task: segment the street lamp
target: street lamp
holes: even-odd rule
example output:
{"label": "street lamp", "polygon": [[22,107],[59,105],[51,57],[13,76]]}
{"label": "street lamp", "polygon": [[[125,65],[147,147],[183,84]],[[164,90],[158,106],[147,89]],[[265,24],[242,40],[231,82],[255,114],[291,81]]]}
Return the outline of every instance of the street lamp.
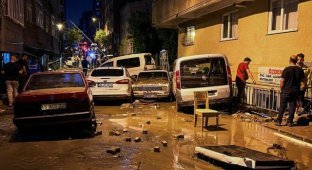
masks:
{"label": "street lamp", "polygon": [[92,21],[95,23],[97,20],[98,22],[98,29],[100,29],[100,19],[96,18],[97,17],[92,17]]}
{"label": "street lamp", "polygon": [[60,56],[60,68],[62,68],[62,57],[63,59],[62,52],[62,45],[60,35],[60,31],[62,31],[64,26],[62,23],[60,23],[56,25],[59,32],[58,35],[59,44]]}

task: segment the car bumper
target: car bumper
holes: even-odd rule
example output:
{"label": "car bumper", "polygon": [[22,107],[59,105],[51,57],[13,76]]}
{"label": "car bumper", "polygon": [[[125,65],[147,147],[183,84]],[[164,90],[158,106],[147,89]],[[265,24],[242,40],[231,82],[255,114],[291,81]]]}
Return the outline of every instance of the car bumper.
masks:
{"label": "car bumper", "polygon": [[133,96],[136,98],[146,98],[157,99],[166,98],[170,96],[170,93],[164,92],[156,92],[152,93],[153,95],[144,94],[144,92],[134,92]]}
{"label": "car bumper", "polygon": [[122,100],[127,99],[125,100],[131,99],[132,96],[128,94],[117,94],[115,95],[93,95],[94,100]]}
{"label": "car bumper", "polygon": [[14,117],[13,119],[13,123],[18,127],[25,127],[44,126],[50,125],[75,124],[84,122],[88,122],[92,121],[93,113],[88,111],[87,112],[83,112],[67,113],[51,115],[30,116],[24,117]]}

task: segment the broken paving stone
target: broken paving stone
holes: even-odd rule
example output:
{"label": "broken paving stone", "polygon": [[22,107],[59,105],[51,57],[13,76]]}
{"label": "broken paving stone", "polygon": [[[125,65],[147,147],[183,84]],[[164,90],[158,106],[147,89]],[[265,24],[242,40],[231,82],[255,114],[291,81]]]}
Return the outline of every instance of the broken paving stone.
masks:
{"label": "broken paving stone", "polygon": [[168,146],[168,145],[167,141],[164,140],[161,142],[163,146]]}
{"label": "broken paving stone", "polygon": [[128,130],[129,129],[125,128],[123,130],[124,133],[128,132]]}
{"label": "broken paving stone", "polygon": [[94,135],[100,136],[98,135],[102,135],[102,131],[98,131],[94,133],[96,134]]}
{"label": "broken paving stone", "polygon": [[145,128],[143,131],[143,134],[148,134],[148,132]]}
{"label": "broken paving stone", "polygon": [[131,137],[128,137],[124,140],[127,142],[131,142]]}
{"label": "broken paving stone", "polygon": [[122,134],[118,131],[115,131],[114,134],[116,136],[120,136]]}
{"label": "broken paving stone", "polygon": [[150,124],[151,122],[150,121],[146,121],[146,124]]}
{"label": "broken paving stone", "polygon": [[135,140],[135,142],[141,142],[141,138],[140,137],[136,137]]}
{"label": "broken paving stone", "polygon": [[182,134],[178,134],[177,136],[176,134],[176,139],[180,140],[178,139],[184,139],[184,135]]}
{"label": "broken paving stone", "polygon": [[120,152],[120,147],[112,147],[108,149],[107,150],[106,152],[114,155]]}
{"label": "broken paving stone", "polygon": [[154,152],[160,152],[160,147],[159,146],[155,146],[154,148]]}

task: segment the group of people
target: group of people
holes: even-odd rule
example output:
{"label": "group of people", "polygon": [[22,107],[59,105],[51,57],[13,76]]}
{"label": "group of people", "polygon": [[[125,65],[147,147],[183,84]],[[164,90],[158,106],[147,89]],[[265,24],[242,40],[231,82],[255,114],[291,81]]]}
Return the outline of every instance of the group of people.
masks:
{"label": "group of people", "polygon": [[39,62],[37,58],[34,58],[31,63],[30,61],[29,63],[29,59],[27,55],[23,55],[19,60],[19,58],[17,54],[11,54],[10,58],[10,62],[9,62],[5,64],[1,64],[1,69],[0,67],[1,73],[0,75],[1,79],[1,93],[5,93],[4,92],[6,86],[6,91],[8,99],[8,107],[12,107],[15,98],[22,89],[24,86],[30,74],[37,72],[43,71],[42,65]]}
{"label": "group of people", "polygon": [[[281,91],[280,98],[280,106],[276,126],[282,126],[282,120],[283,116],[288,104],[289,104],[289,115],[286,124],[288,126],[293,126],[294,113],[304,106],[304,97],[307,87],[307,85],[311,83],[309,76],[311,75],[311,71],[304,63],[304,54],[301,53],[296,55],[292,55],[289,60],[289,65],[282,72],[280,86]],[[242,104],[245,97],[245,93],[246,81],[250,77],[254,85],[256,82],[252,74],[249,69],[249,65],[251,61],[250,57],[246,57],[243,62],[238,65],[236,77],[236,83],[238,91],[236,98],[237,98],[236,104]]]}

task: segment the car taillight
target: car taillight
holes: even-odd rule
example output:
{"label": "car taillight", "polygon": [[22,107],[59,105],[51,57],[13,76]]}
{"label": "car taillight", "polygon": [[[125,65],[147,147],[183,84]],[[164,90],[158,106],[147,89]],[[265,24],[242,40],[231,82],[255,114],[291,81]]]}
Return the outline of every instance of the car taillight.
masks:
{"label": "car taillight", "polygon": [[127,79],[122,79],[124,80],[120,80],[116,81],[116,84],[128,84],[129,82],[129,80]]}
{"label": "car taillight", "polygon": [[175,74],[176,74],[176,87],[177,89],[181,89],[180,75],[180,71],[178,69]]}
{"label": "car taillight", "polygon": [[232,85],[232,78],[230,66],[227,66],[228,78],[229,85]]}

